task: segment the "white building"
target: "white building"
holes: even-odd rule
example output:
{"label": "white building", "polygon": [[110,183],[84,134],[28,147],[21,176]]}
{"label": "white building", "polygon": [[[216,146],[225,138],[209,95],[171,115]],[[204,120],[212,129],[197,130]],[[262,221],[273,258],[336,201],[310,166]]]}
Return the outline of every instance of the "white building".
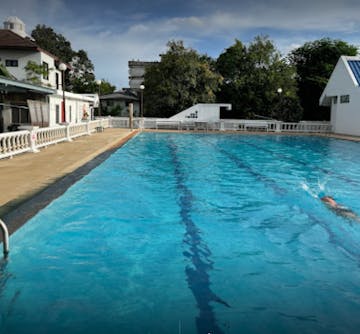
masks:
{"label": "white building", "polygon": [[219,122],[222,109],[223,110],[232,110],[232,104],[224,104],[210,103],[208,104],[197,104],[169,118],[169,120],[173,121],[192,122]]}
{"label": "white building", "polygon": [[360,57],[341,56],[337,63],[325,88],[320,98],[319,105],[328,106],[331,108],[331,121],[332,129],[334,133],[360,136]]}
{"label": "white building", "polygon": [[[39,47],[26,33],[25,24],[19,19],[15,17],[8,17],[4,23],[4,29],[0,29],[0,64],[15,78],[20,81],[24,81],[34,83],[41,86],[54,89],[55,93],[47,97],[48,108],[49,115],[45,118],[49,121],[43,126],[54,126],[61,123],[75,123],[80,122],[85,119],[89,119],[93,113],[92,108],[96,106],[97,96],[85,96],[68,92],[65,92],[65,110],[63,110],[63,97],[62,76],[64,72],[60,71],[59,67],[61,60],[57,57]],[[30,73],[24,68],[31,63],[42,66],[43,72],[41,75]],[[34,114],[30,108],[36,108],[36,103],[29,104],[30,110],[30,115]],[[31,120],[32,124],[37,123]]]}

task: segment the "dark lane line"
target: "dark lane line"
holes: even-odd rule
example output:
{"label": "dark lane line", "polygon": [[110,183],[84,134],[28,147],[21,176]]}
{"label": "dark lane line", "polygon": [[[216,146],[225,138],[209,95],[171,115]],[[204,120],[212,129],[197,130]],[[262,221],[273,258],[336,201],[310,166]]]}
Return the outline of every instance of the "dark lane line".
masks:
{"label": "dark lane line", "polygon": [[247,145],[269,153],[273,156],[277,158],[281,157],[282,158],[296,163],[301,165],[306,166],[312,169],[316,169],[324,173],[325,174],[334,176],[350,184],[357,185],[359,185],[360,183],[345,176],[331,171],[331,170],[326,169],[321,167],[315,166],[309,163],[302,161],[302,160],[291,157],[289,157],[281,153],[275,152],[271,150],[247,141],[245,140],[241,140],[240,138],[239,142],[241,142]]}
{"label": "dark lane line", "polygon": [[[280,187],[274,180],[269,178],[254,170],[251,166],[246,163],[240,158],[235,155],[216,145],[208,141],[205,141],[215,149],[235,163],[238,167],[246,171],[260,181],[267,187],[272,189],[276,194],[280,196],[288,194],[288,191],[284,188]],[[333,244],[337,248],[341,249],[345,255],[349,257],[350,259],[355,260],[360,264],[360,254],[352,250],[351,245],[346,245],[340,242],[339,241],[335,233],[330,229],[328,225],[318,218],[312,214],[307,212],[301,208],[299,208],[302,213],[307,215],[313,223],[320,225],[327,233],[329,238],[329,242]]]}
{"label": "dark lane line", "polygon": [[199,310],[199,314],[196,319],[197,332],[200,334],[206,334],[211,333],[222,334],[224,333],[218,325],[216,319],[214,311],[211,302],[216,302],[230,308],[230,305],[215,294],[211,289],[210,277],[208,272],[213,269],[213,262],[210,258],[212,254],[208,247],[201,238],[201,232],[191,218],[191,213],[194,199],[191,190],[185,185],[185,176],[178,158],[176,145],[170,140],[169,144],[173,165],[177,188],[179,195],[179,200],[180,212],[182,223],[185,227],[185,233],[183,242],[187,245],[187,250],[182,254],[191,261],[192,265],[185,268],[188,285],[194,296]]}

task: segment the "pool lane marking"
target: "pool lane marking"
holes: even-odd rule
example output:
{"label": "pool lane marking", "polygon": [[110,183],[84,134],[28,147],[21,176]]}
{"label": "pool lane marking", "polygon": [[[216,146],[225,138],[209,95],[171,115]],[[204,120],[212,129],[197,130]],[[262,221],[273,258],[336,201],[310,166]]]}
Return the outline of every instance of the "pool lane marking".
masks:
{"label": "pool lane marking", "polygon": [[175,175],[177,188],[179,192],[180,212],[182,222],[186,230],[183,242],[190,248],[182,254],[191,261],[193,267],[187,266],[185,269],[188,285],[194,296],[200,313],[196,319],[196,324],[198,333],[216,333],[220,334],[224,333],[217,324],[213,308],[209,303],[216,302],[230,308],[228,303],[215,294],[211,289],[210,277],[208,272],[213,268],[213,262],[210,258],[212,253],[208,247],[201,238],[201,232],[194,222],[191,217],[191,211],[194,199],[192,192],[185,184],[185,176],[181,169],[181,165],[177,153],[177,147],[170,139],[169,144]]}
{"label": "pool lane marking", "polygon": [[328,175],[331,175],[343,180],[348,183],[355,185],[359,185],[359,182],[358,182],[347,177],[343,175],[335,173],[331,171],[321,167],[315,166],[313,164],[302,161],[302,160],[291,157],[287,157],[287,156],[281,153],[276,153],[271,150],[247,141],[239,139],[238,141],[243,143],[247,145],[269,153],[273,156],[277,158],[282,157],[283,159],[295,162],[304,166],[310,167],[312,169],[316,169]]}
{"label": "pool lane marking", "polygon": [[[246,170],[250,174],[260,181],[268,187],[272,189],[276,194],[281,196],[287,194],[288,190],[277,185],[276,181],[270,179],[256,171],[238,157],[222,148],[208,141],[205,141],[209,144],[214,148],[234,162],[238,167]],[[323,227],[328,234],[330,243],[332,243],[336,248],[340,248],[345,254],[353,260],[359,261],[360,257],[360,254],[353,251],[350,247],[346,247],[343,243],[339,243],[335,233],[330,229],[328,225],[318,218],[312,214],[307,212],[301,208],[299,208],[301,212],[305,214],[315,223]]]}

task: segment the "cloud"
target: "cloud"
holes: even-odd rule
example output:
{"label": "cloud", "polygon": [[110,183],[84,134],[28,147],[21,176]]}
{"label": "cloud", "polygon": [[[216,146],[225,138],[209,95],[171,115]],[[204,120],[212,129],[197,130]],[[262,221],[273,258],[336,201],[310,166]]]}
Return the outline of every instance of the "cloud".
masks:
{"label": "cloud", "polygon": [[259,0],[255,2],[250,0],[198,0],[178,2],[165,0],[156,0],[150,3],[142,0],[134,0],[126,3],[113,0],[104,0],[100,2],[92,0],[86,2],[65,0],[48,0],[44,6],[44,0],[2,0],[1,11],[5,15],[15,15],[25,21],[29,33],[36,24],[42,23],[52,27],[71,41],[73,48],[86,50],[94,64],[97,77],[108,79],[119,87],[128,86],[128,61],[133,59],[150,60],[157,60],[159,54],[165,51],[167,42],[172,39],[184,40],[184,44],[216,57],[224,48],[229,47],[236,37],[247,43],[258,33],[269,34],[283,54],[307,41],[324,36],[343,38],[350,42],[357,42],[356,37],[360,31],[360,6],[357,0],[329,0],[325,1],[309,0],[296,1],[292,0]]}

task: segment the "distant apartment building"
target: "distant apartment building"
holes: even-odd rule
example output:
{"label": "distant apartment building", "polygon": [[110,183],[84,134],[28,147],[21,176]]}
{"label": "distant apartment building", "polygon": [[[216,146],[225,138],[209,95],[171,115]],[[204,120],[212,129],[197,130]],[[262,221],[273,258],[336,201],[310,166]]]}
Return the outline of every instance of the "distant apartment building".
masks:
{"label": "distant apartment building", "polygon": [[128,62],[129,72],[129,87],[132,89],[139,89],[140,85],[144,83],[144,78],[145,72],[147,67],[157,62],[153,62],[139,61],[140,60],[135,61],[133,60]]}

